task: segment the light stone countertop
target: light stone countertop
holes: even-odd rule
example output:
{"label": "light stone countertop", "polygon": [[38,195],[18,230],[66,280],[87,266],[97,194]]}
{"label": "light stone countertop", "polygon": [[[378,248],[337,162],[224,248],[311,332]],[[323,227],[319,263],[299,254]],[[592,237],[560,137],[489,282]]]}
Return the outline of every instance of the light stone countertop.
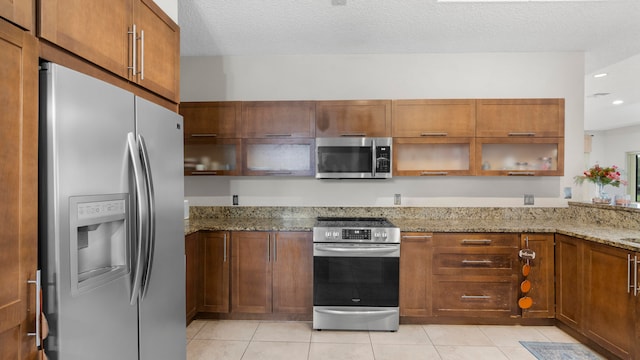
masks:
{"label": "light stone countertop", "polygon": [[[405,232],[488,232],[533,233],[557,233],[575,237],[632,251],[640,251],[640,228],[636,229],[624,228],[564,220],[560,221],[548,220],[487,220],[483,219],[461,220],[444,219],[440,220],[428,219],[390,219],[391,222]],[[316,218],[204,218],[198,219],[185,220],[185,236],[201,230],[208,231],[312,231]]]}

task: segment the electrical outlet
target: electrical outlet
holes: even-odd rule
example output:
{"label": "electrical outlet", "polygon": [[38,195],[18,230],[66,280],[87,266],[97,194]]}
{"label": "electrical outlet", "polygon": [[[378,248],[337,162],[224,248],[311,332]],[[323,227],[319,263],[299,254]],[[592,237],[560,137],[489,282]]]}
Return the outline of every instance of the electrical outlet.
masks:
{"label": "electrical outlet", "polygon": [[524,205],[534,205],[534,195],[532,194],[524,194]]}
{"label": "electrical outlet", "polygon": [[232,201],[233,205],[239,205],[239,200],[238,195],[233,195],[232,197]]}
{"label": "electrical outlet", "polygon": [[394,205],[401,205],[401,194],[394,194]]}

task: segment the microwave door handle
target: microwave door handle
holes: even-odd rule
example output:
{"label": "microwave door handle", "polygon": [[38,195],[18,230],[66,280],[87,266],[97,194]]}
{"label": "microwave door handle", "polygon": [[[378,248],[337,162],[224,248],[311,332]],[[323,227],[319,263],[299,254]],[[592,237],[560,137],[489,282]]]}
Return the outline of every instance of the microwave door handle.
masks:
{"label": "microwave door handle", "polygon": [[372,178],[375,178],[376,176],[377,159],[376,148],[375,140],[373,139],[371,140],[372,160]]}

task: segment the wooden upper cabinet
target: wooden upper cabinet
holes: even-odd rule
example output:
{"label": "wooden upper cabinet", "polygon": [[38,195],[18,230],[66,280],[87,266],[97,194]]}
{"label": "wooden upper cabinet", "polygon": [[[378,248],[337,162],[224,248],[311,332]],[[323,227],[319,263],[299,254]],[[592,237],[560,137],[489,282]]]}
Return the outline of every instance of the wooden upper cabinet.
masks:
{"label": "wooden upper cabinet", "polygon": [[564,99],[485,99],[477,101],[476,136],[481,137],[564,137]]}
{"label": "wooden upper cabinet", "polygon": [[1,17],[22,27],[27,30],[34,30],[35,28],[34,24],[35,20],[34,0],[0,0],[0,17]]}
{"label": "wooden upper cabinet", "polygon": [[476,107],[475,99],[445,99],[443,100],[396,100],[392,101],[393,115],[393,137],[475,137]]}
{"label": "wooden upper cabinet", "polygon": [[250,102],[242,102],[242,132],[244,138],[264,138],[295,137],[310,138],[315,136],[315,106],[313,101],[254,101]]}
{"label": "wooden upper cabinet", "polygon": [[161,9],[150,0],[94,0],[90,1],[72,0],[40,0],[38,36],[117,75],[134,82],[175,103],[179,102],[179,28]]}
{"label": "wooden upper cabinet", "polygon": [[391,136],[391,100],[350,100],[346,101],[316,101],[316,137],[355,136],[380,137],[387,137]]}
{"label": "wooden upper cabinet", "polygon": [[132,6],[131,1],[119,0],[94,0],[90,1],[76,0],[48,0],[39,2],[39,36],[69,51],[98,65],[123,78],[129,78],[131,36],[127,33],[132,24]]}
{"label": "wooden upper cabinet", "polygon": [[134,0],[133,22],[136,26],[138,34],[136,57],[136,76],[134,80],[142,86],[168,99],[179,102],[179,68],[180,30],[177,24],[169,17],[151,0]]}
{"label": "wooden upper cabinet", "polygon": [[240,102],[182,102],[179,107],[179,112],[184,118],[184,134],[185,138],[240,138],[240,121],[241,107]]}

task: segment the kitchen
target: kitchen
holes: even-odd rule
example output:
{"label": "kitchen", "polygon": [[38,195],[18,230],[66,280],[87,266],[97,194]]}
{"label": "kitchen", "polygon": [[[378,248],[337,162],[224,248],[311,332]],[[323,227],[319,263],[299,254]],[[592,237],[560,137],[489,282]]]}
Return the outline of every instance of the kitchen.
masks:
{"label": "kitchen", "polygon": [[[230,178],[215,177],[185,178],[185,194],[193,206],[230,206],[233,194],[238,194],[241,206],[392,206],[395,193],[401,193],[404,206],[480,206],[488,204],[503,207],[522,207],[523,189],[536,195],[536,206],[562,206],[566,203],[561,194],[565,187],[572,187],[575,199],[589,199],[588,189],[574,186],[572,176],[584,170],[582,124],[584,97],[582,86],[584,80],[583,55],[579,53],[479,53],[473,54],[367,55],[283,56],[270,56],[215,58],[181,58],[181,97],[182,101],[219,100],[244,100],[402,98],[509,98],[554,97],[566,99],[565,176],[533,179],[491,178],[432,178],[427,182],[418,178],[403,178],[381,183],[366,183],[350,181],[333,182],[291,178],[236,177]],[[418,84],[413,80],[418,76],[429,80],[429,84]],[[305,85],[294,80],[301,76],[305,79]],[[281,84],[275,90],[273,83]],[[454,71],[451,63],[458,64]],[[370,74],[385,74],[374,77]]]}

